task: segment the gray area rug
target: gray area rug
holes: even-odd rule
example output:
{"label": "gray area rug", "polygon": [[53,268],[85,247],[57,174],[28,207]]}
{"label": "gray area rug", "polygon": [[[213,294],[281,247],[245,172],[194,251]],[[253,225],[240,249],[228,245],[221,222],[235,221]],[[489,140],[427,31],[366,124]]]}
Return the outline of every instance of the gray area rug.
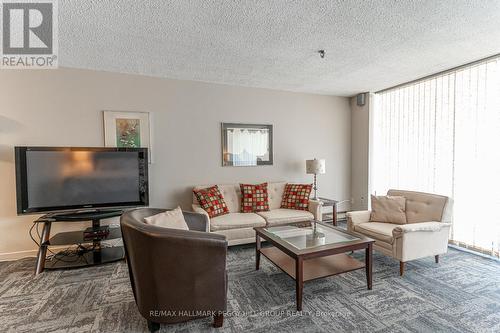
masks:
{"label": "gray area rug", "polygon": [[[226,316],[223,329],[211,329],[211,318],[204,318],[177,325],[162,325],[161,332],[198,332],[202,331],[225,332],[500,332],[500,263],[452,249],[442,257],[440,264],[435,264],[432,257],[408,263],[404,278],[398,276],[398,262],[378,253],[374,254],[374,283],[372,292],[367,290],[364,269],[306,283],[304,290],[304,313],[295,312],[295,282],[275,267],[265,257],[261,258],[261,271],[254,270],[254,246],[247,245],[229,248],[228,261],[229,286],[228,297],[228,309],[233,314]],[[146,322],[137,311],[130,286],[125,262],[121,262],[82,269],[47,271],[37,277],[33,276],[34,258],[0,263],[0,332],[147,332]],[[353,255],[361,260],[365,255],[361,252]]]}

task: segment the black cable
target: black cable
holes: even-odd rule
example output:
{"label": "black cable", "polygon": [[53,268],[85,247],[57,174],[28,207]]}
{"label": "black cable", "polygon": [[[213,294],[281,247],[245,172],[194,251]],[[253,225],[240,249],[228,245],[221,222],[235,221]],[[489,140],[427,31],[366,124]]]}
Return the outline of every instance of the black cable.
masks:
{"label": "black cable", "polygon": [[[39,248],[41,245],[42,238],[39,229],[39,222],[34,221],[32,226],[30,229],[30,236],[31,238]],[[36,230],[38,237],[38,239],[41,241],[37,242],[32,236],[32,230],[35,225],[36,223]],[[55,253],[48,247],[47,246],[47,251],[51,253],[53,255],[55,255]]]}
{"label": "black cable", "polygon": [[39,231],[39,224],[38,222],[34,222],[36,223],[36,230],[38,237],[38,239],[42,240],[41,239],[41,235]]}
{"label": "black cable", "polygon": [[[79,243],[75,249],[71,250],[70,246],[66,249],[57,253],[52,256],[53,260],[56,260],[56,263],[60,261],[68,263],[73,263],[83,259],[87,265],[89,263],[85,255],[86,253],[94,251],[96,248],[95,244],[90,247],[86,247],[81,243]],[[74,257],[74,260],[68,260],[62,259],[66,257]]]}
{"label": "black cable", "polygon": [[[38,232],[38,224],[37,222],[33,222],[33,224],[30,229],[29,231],[29,235],[33,242],[39,247],[40,247],[39,241],[38,243],[34,238],[32,234],[32,231],[36,224],[37,226],[37,234]],[[41,240],[41,237],[38,238]]]}
{"label": "black cable", "polygon": [[[71,247],[69,247],[65,249],[56,253],[51,256],[50,257],[50,261],[55,260],[55,263],[59,262],[72,263],[77,262],[80,258],[80,257],[76,251],[77,250],[71,250]],[[76,258],[72,260],[68,260],[65,258],[73,258],[71,257],[75,257]]]}
{"label": "black cable", "polygon": [[84,254],[92,250],[84,246],[80,243],[81,244],[77,244],[76,248],[69,247],[50,256],[50,260],[55,260],[55,263],[59,262],[59,261],[67,263],[73,263],[83,259],[87,265],[88,261]]}

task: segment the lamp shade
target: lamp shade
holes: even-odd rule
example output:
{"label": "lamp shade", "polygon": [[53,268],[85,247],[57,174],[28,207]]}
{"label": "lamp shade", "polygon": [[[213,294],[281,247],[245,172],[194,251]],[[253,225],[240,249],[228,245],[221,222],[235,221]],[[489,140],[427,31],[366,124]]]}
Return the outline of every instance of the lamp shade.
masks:
{"label": "lamp shade", "polygon": [[306,173],[309,174],[326,174],[325,161],[324,159],[314,159],[312,160],[306,160]]}

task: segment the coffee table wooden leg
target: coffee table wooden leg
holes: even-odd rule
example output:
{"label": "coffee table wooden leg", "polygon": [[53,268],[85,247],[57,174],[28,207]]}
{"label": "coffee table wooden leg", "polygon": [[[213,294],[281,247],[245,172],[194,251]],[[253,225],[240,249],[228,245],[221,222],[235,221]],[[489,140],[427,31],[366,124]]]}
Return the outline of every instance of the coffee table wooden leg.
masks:
{"label": "coffee table wooden leg", "polygon": [[373,263],[372,256],[372,252],[373,252],[372,248],[372,244],[370,243],[366,249],[365,252],[365,266],[366,270],[367,286],[368,290],[372,290],[372,261]]}
{"label": "coffee table wooden leg", "polygon": [[295,276],[296,284],[296,301],[297,311],[302,311],[303,286],[303,259],[299,257],[299,258],[296,259],[296,272]]}
{"label": "coffee table wooden leg", "polygon": [[257,233],[256,236],[256,270],[259,270],[260,266],[260,255],[261,255],[260,251],[261,247],[261,242],[260,237]]}

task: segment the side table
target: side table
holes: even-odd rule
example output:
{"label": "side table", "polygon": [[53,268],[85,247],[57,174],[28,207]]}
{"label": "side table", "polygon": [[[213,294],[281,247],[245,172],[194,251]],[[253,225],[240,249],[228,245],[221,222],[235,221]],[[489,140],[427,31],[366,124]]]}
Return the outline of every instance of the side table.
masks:
{"label": "side table", "polygon": [[322,197],[317,198],[323,203],[322,207],[327,207],[331,206],[333,208],[332,224],[335,226],[337,226],[337,205],[339,201]]}

